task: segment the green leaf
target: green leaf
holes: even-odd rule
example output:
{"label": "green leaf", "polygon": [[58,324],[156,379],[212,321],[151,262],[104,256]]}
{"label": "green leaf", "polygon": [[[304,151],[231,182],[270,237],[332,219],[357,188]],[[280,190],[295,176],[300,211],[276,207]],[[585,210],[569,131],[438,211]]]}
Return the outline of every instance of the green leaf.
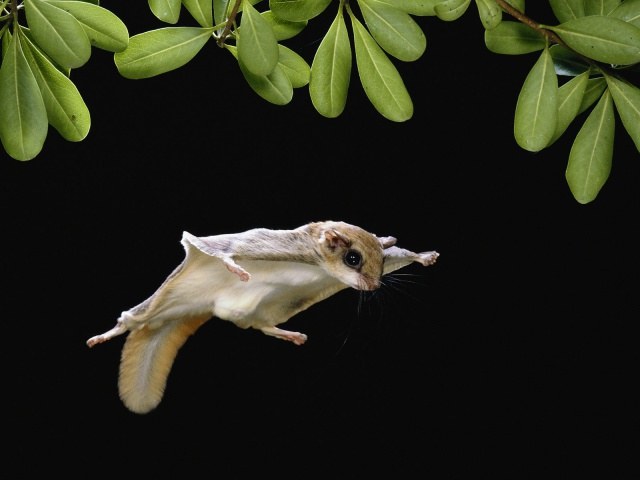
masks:
{"label": "green leaf", "polygon": [[471,0],[445,0],[438,3],[434,6],[435,13],[440,20],[447,21],[454,21],[461,17],[469,7]]}
{"label": "green leaf", "polygon": [[607,180],[611,171],[615,128],[615,120],[613,106],[610,93],[607,89],[594,109],[589,115],[576,137],[571,149],[565,176],[571,192],[576,200],[581,204],[585,204],[594,200]]}
{"label": "green leaf", "polygon": [[386,52],[402,61],[414,61],[421,57],[426,48],[426,37],[419,25],[406,13],[376,0],[358,0],[359,6],[370,33],[377,42]]}
{"label": "green leaf", "polygon": [[247,0],[243,0],[243,11],[237,39],[237,49],[239,60],[249,71],[258,76],[266,76],[270,74],[278,63],[278,44],[271,26]]}
{"label": "green leaf", "polygon": [[58,70],[42,52],[24,35],[22,39],[25,55],[39,87],[45,105],[48,123],[52,125],[65,140],[75,142],[83,140],[88,134],[91,123],[90,113],[79,92],[74,84],[68,77]]}
{"label": "green leaf", "polygon": [[221,23],[227,20],[227,9],[229,4],[229,0],[213,0],[213,6],[214,24],[216,25]]}
{"label": "green leaf", "polygon": [[554,135],[549,144],[554,143],[566,130],[571,123],[579,113],[589,77],[589,72],[587,71],[568,81],[558,89],[557,101],[558,103],[558,118]]}
{"label": "green leaf", "polygon": [[339,8],[338,12],[318,48],[312,61],[309,88],[310,97],[315,109],[322,115],[329,118],[335,118],[343,112],[346,102],[351,73],[352,57],[351,47],[342,8]]}
{"label": "green leaf", "polygon": [[499,25],[502,19],[502,9],[498,5],[495,0],[475,0],[481,22],[486,30],[490,30]]}
{"label": "green leaf", "polygon": [[213,7],[212,0],[182,0],[182,3],[190,14],[201,27],[213,27]]}
{"label": "green leaf", "polygon": [[294,22],[307,21],[321,14],[328,6],[332,0],[269,0],[269,5],[274,14],[282,19]]}
{"label": "green leaf", "polygon": [[556,74],[566,76],[576,76],[590,69],[590,65],[585,62],[583,58],[579,56],[574,52],[561,45],[556,44],[550,47],[550,51],[553,61]]}
{"label": "green leaf", "polygon": [[595,78],[589,78],[578,113],[579,114],[584,112],[590,107],[601,97],[603,93],[606,88],[606,81],[601,77]]}
{"label": "green leaf", "polygon": [[562,23],[573,19],[580,18],[585,16],[584,7],[584,0],[549,0],[549,3],[557,19]]}
{"label": "green leaf", "polygon": [[213,28],[189,27],[167,27],[141,33],[130,38],[128,47],[123,51],[114,54],[115,63],[121,75],[126,78],[133,79],[149,78],[178,68],[189,62],[202,48],[212,36]]}
{"label": "green leaf", "polygon": [[607,15],[610,13],[620,4],[621,0],[589,0],[584,2],[584,12],[585,16],[592,15]]}
{"label": "green leaf", "polygon": [[640,62],[640,28],[617,18],[598,16],[587,16],[567,21],[557,26],[545,26],[550,30],[554,31],[568,46],[580,54],[597,61],[611,64],[626,65]]}
{"label": "green leaf", "polygon": [[61,66],[69,68],[78,68],[87,62],[91,54],[91,45],[88,37],[79,21],[71,14],[43,0],[24,0],[26,18],[33,40],[45,53]]}
{"label": "green leaf", "polygon": [[294,22],[285,20],[275,15],[269,10],[261,13],[264,18],[271,27],[277,41],[285,40],[293,37],[300,33],[307,25],[307,21]]}
{"label": "green leaf", "polygon": [[491,30],[485,30],[484,37],[486,46],[490,51],[498,54],[519,55],[541,50],[545,47],[546,43],[543,37],[533,29],[522,23],[513,21],[503,21]]}
{"label": "green leaf", "polygon": [[68,0],[47,0],[47,2],[63,10],[68,12],[75,17],[83,28],[92,46],[108,51],[115,52],[122,51],[127,47],[129,39],[129,34],[126,25],[114,14],[110,11],[97,5],[92,4],[84,1]]}
{"label": "green leaf", "polygon": [[545,48],[526,78],[518,97],[515,114],[514,127],[514,133],[516,141],[523,149],[534,152],[540,151],[548,145],[552,138],[556,129],[558,112],[557,95],[557,78],[554,71],[553,64],[549,50]]}
{"label": "green leaf", "polygon": [[279,60],[278,65],[288,77],[291,83],[293,88],[298,88],[308,85],[310,78],[310,67],[306,61],[298,54],[289,48],[279,44]]}
{"label": "green leaf", "polygon": [[435,16],[435,5],[442,2],[442,0],[379,0],[380,3],[383,3],[390,7],[396,8],[412,15],[419,16]]}
{"label": "green leaf", "polygon": [[181,4],[181,0],[148,0],[148,4],[153,14],[160,20],[166,23],[172,24],[176,24],[179,19]]}
{"label": "green leaf", "polygon": [[6,51],[4,52],[0,69],[0,135],[0,139],[6,152],[13,158],[17,160],[30,160],[39,154],[44,144],[48,131],[47,113],[39,87],[25,57],[21,44],[20,35],[13,35]]}
{"label": "green leaf", "polygon": [[411,118],[413,114],[413,104],[400,75],[391,61],[358,19],[349,11],[353,29],[355,52],[359,77],[367,97],[378,112],[387,119],[396,122],[402,122]]}
{"label": "green leaf", "polygon": [[609,16],[623,20],[637,27],[640,27],[640,0],[626,0],[611,12]]}
{"label": "green leaf", "polygon": [[637,149],[640,150],[640,89],[627,81],[607,74],[605,78],[608,87],[623,125],[634,142]]}
{"label": "green leaf", "polygon": [[250,71],[243,65],[236,47],[225,45],[225,48],[231,52],[238,60],[240,69],[245,79],[252,90],[265,100],[276,105],[283,105],[287,104],[291,101],[293,94],[293,87],[289,78],[283,69],[278,64],[268,76],[262,76],[256,75]]}

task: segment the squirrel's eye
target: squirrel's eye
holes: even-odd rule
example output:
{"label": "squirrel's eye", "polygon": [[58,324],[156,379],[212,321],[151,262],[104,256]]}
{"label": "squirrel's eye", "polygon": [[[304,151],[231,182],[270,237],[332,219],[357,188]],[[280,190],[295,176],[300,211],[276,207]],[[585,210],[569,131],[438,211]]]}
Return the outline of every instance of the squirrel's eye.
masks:
{"label": "squirrel's eye", "polygon": [[360,266],[362,262],[362,258],[359,252],[354,250],[350,250],[345,253],[343,260],[346,265],[352,268],[356,268]]}

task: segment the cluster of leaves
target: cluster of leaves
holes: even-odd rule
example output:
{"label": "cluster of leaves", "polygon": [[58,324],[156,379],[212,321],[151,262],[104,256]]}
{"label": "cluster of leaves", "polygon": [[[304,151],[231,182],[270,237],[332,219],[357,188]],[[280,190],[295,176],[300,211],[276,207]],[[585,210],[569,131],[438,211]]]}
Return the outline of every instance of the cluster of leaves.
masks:
{"label": "cluster of leaves", "polygon": [[[427,38],[414,17],[432,16],[444,21],[457,20],[475,3],[484,30],[487,49],[497,54],[520,55],[541,52],[525,80],[517,100],[514,122],[515,141],[525,150],[536,152],[552,145],[580,115],[586,117],[572,145],[565,177],[572,193],[580,204],[594,200],[611,172],[616,111],[636,146],[640,149],[640,91],[623,76],[640,62],[640,0],[548,0],[559,24],[541,25],[525,15],[526,0],[147,0],[154,17],[169,25],[129,37],[124,23],[93,0],[0,0],[2,63],[0,70],[0,138],[6,151],[15,159],[26,160],[38,155],[50,123],[69,141],[84,139],[90,126],[89,113],[68,74],[88,60],[92,46],[112,51],[118,72],[125,78],[144,79],[169,72],[188,64],[210,40],[233,55],[249,87],[267,102],[284,106],[292,100],[294,89],[308,86],[311,102],[319,114],[332,119],[344,112],[354,61],[363,91],[378,113],[392,122],[405,122],[413,116],[413,103],[395,63],[418,60],[426,50]],[[332,20],[310,63],[282,43],[300,34],[310,21],[322,16]],[[185,11],[198,26],[177,26]],[[21,24],[23,7],[28,28]]]}
{"label": "cluster of leaves", "polygon": [[572,195],[580,204],[594,201],[611,173],[617,111],[622,124],[638,150],[640,147],[640,90],[624,77],[624,73],[631,73],[640,61],[640,0],[550,0],[550,5],[559,22],[558,26],[537,24],[524,15],[524,0],[520,1],[498,2],[519,21],[501,20],[501,9],[485,8],[485,15],[481,15],[485,29],[485,44],[490,51],[501,54],[516,55],[541,51],[525,80],[517,100],[514,123],[514,135],[519,146],[528,151],[536,152],[551,146],[581,114],[585,118],[572,144],[565,175]]}
{"label": "cluster of leaves", "polygon": [[[93,2],[60,0],[25,0],[21,4],[16,0],[0,0],[0,35],[2,43],[2,64],[0,68],[0,139],[4,148],[11,157],[20,160],[30,160],[40,153],[47,136],[49,124],[55,128],[63,138],[69,141],[82,141],[89,132],[91,121],[89,111],[74,83],[70,79],[71,70],[82,66],[90,59],[92,46],[112,52],[122,51],[128,46],[129,35],[126,26],[116,15]],[[28,27],[22,24],[23,19],[27,21]]]}

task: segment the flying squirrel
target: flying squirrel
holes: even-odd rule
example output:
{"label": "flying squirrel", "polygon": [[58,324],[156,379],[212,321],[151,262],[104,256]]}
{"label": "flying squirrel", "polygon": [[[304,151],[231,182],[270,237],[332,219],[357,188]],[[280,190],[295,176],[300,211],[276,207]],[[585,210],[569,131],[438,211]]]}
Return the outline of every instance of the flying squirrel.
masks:
{"label": "flying squirrel", "polygon": [[186,252],[185,258],[148,299],[121,314],[113,328],[86,341],[90,348],[129,331],[121,353],[118,385],[120,398],[130,411],[143,415],[156,408],[162,400],[168,376],[178,351],[190,335],[211,318],[215,317],[232,322],[240,328],[255,328],[268,335],[302,346],[308,338],[304,333],[285,330],[277,327],[298,313],[346,288],[372,292],[380,287],[382,276],[415,262],[428,266],[434,264],[439,255],[436,251],[416,253],[395,246],[396,237],[379,237],[357,226],[337,221],[310,222],[292,230],[252,229],[240,233],[198,237],[184,231],[181,242]]}

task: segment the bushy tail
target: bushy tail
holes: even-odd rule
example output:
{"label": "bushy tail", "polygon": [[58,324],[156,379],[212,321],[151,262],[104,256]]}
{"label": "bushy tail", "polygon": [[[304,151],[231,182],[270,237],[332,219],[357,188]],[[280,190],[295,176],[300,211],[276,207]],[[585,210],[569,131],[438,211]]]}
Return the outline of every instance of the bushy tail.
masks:
{"label": "bushy tail", "polygon": [[130,332],[124,345],[121,357],[119,379],[119,395],[126,407],[134,413],[145,414],[157,407],[163,396],[168,376],[178,351],[189,337],[203,324],[207,321],[210,317],[196,317],[179,321],[169,322],[156,329],[151,329],[147,326],[141,329]]}

